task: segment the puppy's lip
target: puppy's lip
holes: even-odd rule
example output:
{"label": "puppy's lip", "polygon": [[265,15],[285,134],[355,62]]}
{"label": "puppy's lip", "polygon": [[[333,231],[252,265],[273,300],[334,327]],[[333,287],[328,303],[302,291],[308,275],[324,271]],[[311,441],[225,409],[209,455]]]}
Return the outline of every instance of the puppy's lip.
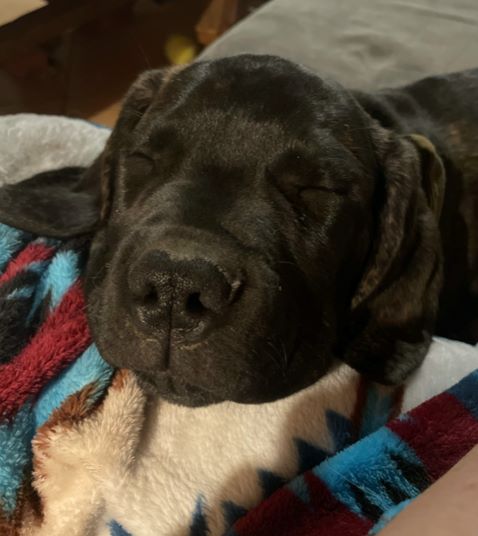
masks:
{"label": "puppy's lip", "polygon": [[215,392],[186,382],[181,382],[181,388],[179,388],[174,378],[169,372],[163,374],[157,373],[150,375],[139,372],[135,372],[140,382],[147,391],[159,397],[163,397],[171,402],[189,406],[196,406],[207,405],[223,401],[224,399]]}
{"label": "puppy's lip", "polygon": [[169,391],[175,391],[170,371],[158,372],[149,371],[149,372],[137,370],[134,372],[142,384],[146,384],[147,387],[154,390],[157,394],[161,389],[166,389]]}
{"label": "puppy's lip", "polygon": [[169,369],[164,370],[152,369],[148,369],[142,370],[138,369],[134,370],[135,374],[147,381],[154,384],[156,378],[163,382],[172,380],[172,375]]}

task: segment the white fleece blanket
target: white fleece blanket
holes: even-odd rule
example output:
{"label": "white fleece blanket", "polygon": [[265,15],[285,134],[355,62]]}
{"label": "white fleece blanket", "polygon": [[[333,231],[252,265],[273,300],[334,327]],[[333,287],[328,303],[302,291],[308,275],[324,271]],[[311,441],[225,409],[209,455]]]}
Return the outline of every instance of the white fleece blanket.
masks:
{"label": "white fleece blanket", "polygon": [[[118,374],[101,406],[92,415],[73,425],[52,427],[34,439],[34,487],[42,499],[43,518],[34,518],[19,533],[50,536],[119,535],[147,536],[221,535],[235,516],[259,503],[279,478],[290,479],[303,469],[316,448],[333,453],[337,448],[337,427],[352,420],[356,409],[360,380],[355,372],[345,365],[310,388],[277,402],[255,406],[224,403],[205,408],[191,409],[177,406],[158,400],[146,400],[132,374]],[[88,165],[102,149],[109,131],[82,121],[58,117],[22,114],[0,117],[0,184],[18,181],[40,171],[68,165]],[[447,388],[478,367],[478,348],[436,338],[423,366],[411,379],[405,390],[401,408],[406,411]],[[394,397],[392,391],[375,386],[375,404]]]}

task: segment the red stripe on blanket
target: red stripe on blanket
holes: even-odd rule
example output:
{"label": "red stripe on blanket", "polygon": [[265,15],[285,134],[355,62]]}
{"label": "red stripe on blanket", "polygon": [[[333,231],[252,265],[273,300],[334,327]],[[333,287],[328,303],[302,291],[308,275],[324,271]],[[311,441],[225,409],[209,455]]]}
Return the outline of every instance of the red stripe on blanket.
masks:
{"label": "red stripe on blanket", "polygon": [[305,534],[339,536],[357,536],[367,534],[373,525],[373,521],[360,517],[352,512],[332,495],[324,483],[311,472],[304,473],[304,478],[308,486],[311,505],[315,510],[313,519],[311,516],[311,531]]}
{"label": "red stripe on blanket", "polygon": [[78,281],[67,292],[58,306],[46,320],[24,350],[8,363],[0,366],[0,417],[11,419],[28,399],[35,398],[44,386],[52,379],[58,375],[61,370],[85,350],[90,343],[90,336],[85,314],[84,296]]}
{"label": "red stripe on blanket", "polygon": [[426,467],[431,478],[435,480],[439,478],[453,466],[478,443],[478,422],[456,398],[449,393],[445,392],[426,402],[411,411],[409,416],[402,420],[397,420],[388,424],[389,429],[406,441],[416,453]]}
{"label": "red stripe on blanket", "polygon": [[40,243],[31,243],[24,249],[13,259],[9,262],[7,267],[3,274],[0,277],[0,283],[3,283],[9,280],[28,267],[33,262],[45,261],[52,257],[55,251],[55,249]]}
{"label": "red stripe on blanket", "polygon": [[373,525],[371,521],[359,517],[350,511],[333,497],[323,483],[310,472],[306,472],[304,477],[309,493],[310,503],[305,503],[286,487],[280,489],[241,519],[234,525],[234,531],[237,536],[324,536],[358,536],[367,534]]}

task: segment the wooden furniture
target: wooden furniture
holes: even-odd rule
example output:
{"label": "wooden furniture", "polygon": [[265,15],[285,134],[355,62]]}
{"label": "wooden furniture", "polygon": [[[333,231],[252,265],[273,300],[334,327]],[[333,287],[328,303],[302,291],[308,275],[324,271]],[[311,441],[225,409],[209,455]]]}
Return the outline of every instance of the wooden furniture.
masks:
{"label": "wooden furniture", "polygon": [[68,30],[82,25],[98,18],[105,16],[112,11],[132,3],[132,0],[49,0],[47,5],[23,16],[5,25],[0,27],[0,63],[7,61],[15,55],[30,51],[51,40]]}
{"label": "wooden furniture", "polygon": [[[134,4],[136,0],[47,0],[46,5],[28,13],[0,27],[0,64],[4,63],[16,55],[30,53],[34,50],[37,56],[40,52],[37,47],[54,39],[66,31],[106,16],[114,11]],[[210,0],[196,27],[197,40],[203,45],[208,45],[225,32],[228,28],[255,8],[264,3],[266,0]]]}
{"label": "wooden furniture", "polygon": [[196,26],[196,32],[198,41],[203,45],[207,46],[219,37],[234,24],[248,14],[253,10],[263,4],[266,0],[212,0]]}

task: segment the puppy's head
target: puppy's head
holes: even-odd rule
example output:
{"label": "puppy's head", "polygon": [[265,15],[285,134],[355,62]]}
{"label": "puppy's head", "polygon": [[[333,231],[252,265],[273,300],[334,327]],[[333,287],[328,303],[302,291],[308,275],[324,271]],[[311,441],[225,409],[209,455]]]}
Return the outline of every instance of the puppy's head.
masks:
{"label": "puppy's head", "polygon": [[0,191],[0,220],[45,235],[62,237],[93,232],[85,285],[90,323],[95,341],[105,359],[114,365],[130,368],[165,398],[188,405],[202,405],[218,401],[261,402],[285,396],[317,381],[339,357],[381,382],[398,382],[423,359],[435,313],[440,275],[440,255],[433,207],[436,202],[433,152],[415,140],[398,138],[380,129],[345,90],[287,61],[267,56],[241,56],[192,65],[182,70],[145,72],[130,90],[118,121],[102,156],[80,177],[66,172],[42,175]]}

